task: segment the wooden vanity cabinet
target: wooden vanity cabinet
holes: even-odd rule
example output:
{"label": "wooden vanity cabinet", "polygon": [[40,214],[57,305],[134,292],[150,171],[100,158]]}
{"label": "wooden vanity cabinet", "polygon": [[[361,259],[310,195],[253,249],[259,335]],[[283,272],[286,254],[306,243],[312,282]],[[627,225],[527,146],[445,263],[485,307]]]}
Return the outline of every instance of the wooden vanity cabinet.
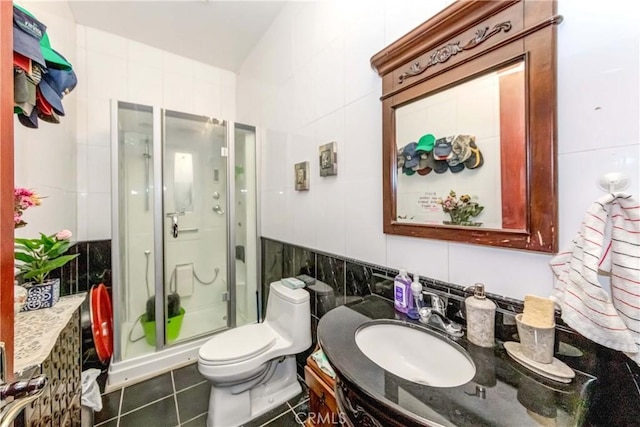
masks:
{"label": "wooden vanity cabinet", "polygon": [[35,427],[81,427],[81,372],[80,309],[77,309],[58,337],[52,351],[40,366],[38,374],[45,374],[49,380],[44,393],[41,397],[33,402],[25,409],[23,417],[18,417],[14,426]]}
{"label": "wooden vanity cabinet", "polygon": [[305,381],[309,389],[309,410],[307,419],[305,423],[305,427],[314,427],[341,426],[339,411],[336,403],[335,394],[335,380],[323,372],[311,356],[308,356],[305,368]]}

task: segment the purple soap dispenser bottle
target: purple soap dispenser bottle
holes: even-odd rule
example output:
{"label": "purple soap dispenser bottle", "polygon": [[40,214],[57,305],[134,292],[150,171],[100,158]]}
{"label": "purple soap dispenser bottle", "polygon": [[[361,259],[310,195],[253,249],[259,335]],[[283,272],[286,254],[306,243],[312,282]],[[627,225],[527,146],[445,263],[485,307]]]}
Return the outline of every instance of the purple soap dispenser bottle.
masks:
{"label": "purple soap dispenser bottle", "polygon": [[411,295],[410,292],[411,280],[408,275],[406,269],[401,269],[399,274],[395,277],[394,282],[394,306],[397,312],[406,313],[409,311]]}

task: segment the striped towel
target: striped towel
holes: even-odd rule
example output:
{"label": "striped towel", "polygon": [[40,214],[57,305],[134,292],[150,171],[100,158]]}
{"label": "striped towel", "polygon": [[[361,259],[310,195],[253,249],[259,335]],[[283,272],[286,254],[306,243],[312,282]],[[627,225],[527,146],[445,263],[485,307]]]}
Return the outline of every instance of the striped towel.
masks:
{"label": "striped towel", "polygon": [[[595,202],[588,210],[579,232],[572,242],[569,250],[556,255],[550,263],[557,280],[551,298],[561,307],[563,320],[579,333],[597,343],[625,353],[640,365],[640,204],[628,194],[618,193],[604,196]],[[611,295],[602,288],[598,278],[598,269],[609,271]]]}

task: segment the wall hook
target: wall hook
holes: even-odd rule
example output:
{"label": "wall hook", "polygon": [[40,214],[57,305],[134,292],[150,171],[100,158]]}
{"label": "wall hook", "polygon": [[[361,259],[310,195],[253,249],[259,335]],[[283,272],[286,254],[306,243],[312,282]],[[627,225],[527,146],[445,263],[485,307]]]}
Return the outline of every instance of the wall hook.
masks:
{"label": "wall hook", "polygon": [[603,175],[597,180],[597,184],[599,188],[608,193],[613,193],[621,191],[629,187],[630,183],[629,177],[623,173],[617,172],[611,172]]}

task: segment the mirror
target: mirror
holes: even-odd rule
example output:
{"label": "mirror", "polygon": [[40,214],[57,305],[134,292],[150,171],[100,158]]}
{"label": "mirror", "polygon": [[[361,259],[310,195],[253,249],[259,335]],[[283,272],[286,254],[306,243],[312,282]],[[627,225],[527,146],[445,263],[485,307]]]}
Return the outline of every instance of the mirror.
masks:
{"label": "mirror", "polygon": [[557,252],[556,130],[555,27],[562,19],[555,14],[555,2],[521,0],[508,2],[458,1],[374,56],[370,62],[382,76],[384,233],[547,252]]}
{"label": "mirror", "polygon": [[[397,155],[396,218],[397,223],[427,224],[502,229],[525,230],[524,209],[513,209],[514,205],[524,207],[526,199],[524,174],[511,175],[514,163],[521,170],[525,167],[524,102],[524,60],[512,64],[404,105],[395,110]],[[501,159],[506,161],[503,169]]]}

